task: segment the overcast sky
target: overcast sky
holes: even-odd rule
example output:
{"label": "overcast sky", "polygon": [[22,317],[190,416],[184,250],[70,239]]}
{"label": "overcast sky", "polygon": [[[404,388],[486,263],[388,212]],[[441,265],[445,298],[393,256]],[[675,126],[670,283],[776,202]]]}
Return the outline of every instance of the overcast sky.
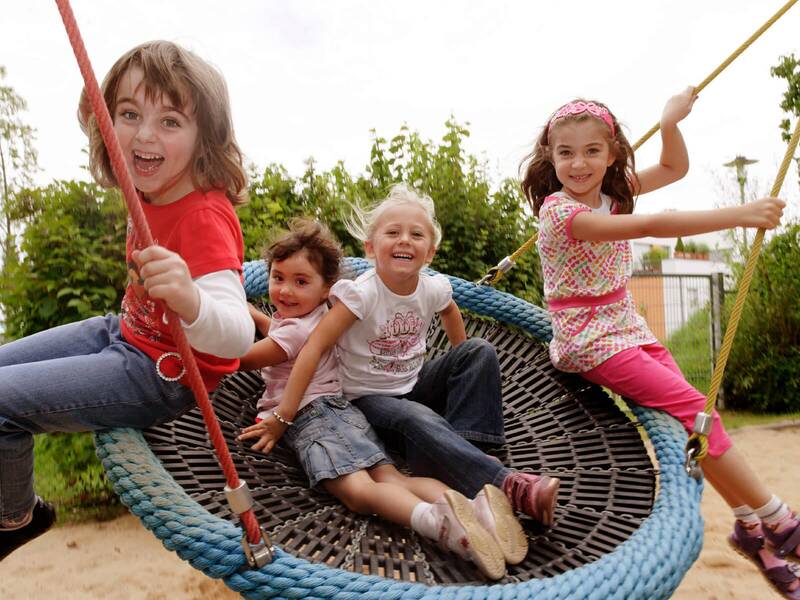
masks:
{"label": "overcast sky", "polygon": [[[469,152],[488,160],[493,181],[516,175],[518,164],[553,109],[577,95],[607,102],[634,141],[658,120],[665,100],[685,86],[698,83],[784,4],[784,0],[555,1],[304,1],[174,1],[100,2],[73,0],[73,8],[99,80],[121,53],[140,42],[161,38],[181,43],[217,66],[228,81],[237,136],[247,158],[260,167],[276,161],[298,176],[311,155],[324,170],[342,159],[351,171],[362,171],[368,159],[371,129],[388,138],[404,124],[429,139],[440,140],[448,116],[470,124]],[[778,106],[786,83],[768,74],[781,55],[800,54],[800,6],[793,7],[707,88],[682,126],[693,166],[685,180],[640,199],[638,211],[711,208],[725,199],[719,179],[730,181],[727,192],[738,194],[731,170],[720,166],[740,153],[760,161],[749,170],[763,192],[770,188],[785,148],[777,127],[783,116]],[[7,70],[6,80],[30,105],[24,119],[37,130],[41,184],[57,178],[85,178],[85,140],[74,115],[82,82],[54,1],[0,0],[0,62]],[[639,167],[652,163],[658,156],[661,141],[655,136],[636,154]],[[796,171],[792,171],[782,194],[792,201],[791,216],[799,216]]]}

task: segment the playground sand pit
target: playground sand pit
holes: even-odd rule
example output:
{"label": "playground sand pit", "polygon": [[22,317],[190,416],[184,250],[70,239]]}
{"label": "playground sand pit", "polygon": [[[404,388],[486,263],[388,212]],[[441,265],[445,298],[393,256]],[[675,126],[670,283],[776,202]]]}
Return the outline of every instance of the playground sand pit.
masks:
{"label": "playground sand pit", "polygon": [[[61,600],[118,599],[174,600],[187,599],[222,599],[239,597],[222,583],[205,577],[169,551],[132,516],[127,515],[112,521],[56,528],[12,554],[0,564],[0,596],[5,600],[53,597]],[[732,522],[729,510],[716,492],[707,485],[701,509],[707,526],[704,545],[699,559],[685,577],[673,598],[684,600],[744,599],[778,597],[751,564],[728,548],[726,541]],[[796,459],[800,441],[800,423],[790,427],[774,428],[749,428],[732,432],[733,440],[770,487],[796,507],[800,506],[800,480],[797,476]]]}

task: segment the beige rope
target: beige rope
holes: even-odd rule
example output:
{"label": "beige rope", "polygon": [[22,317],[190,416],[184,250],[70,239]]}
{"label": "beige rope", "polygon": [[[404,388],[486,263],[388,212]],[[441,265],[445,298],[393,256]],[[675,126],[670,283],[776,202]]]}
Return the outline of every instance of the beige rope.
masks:
{"label": "beige rope", "polygon": [[[758,228],[739,286],[734,305],[729,318],[727,327],[717,362],[714,369],[710,386],[707,396],[704,412],[710,415],[713,409],[742,312],[764,236],[765,229]],[[790,140],[774,184],[769,194],[774,197],[778,195],[800,139],[800,119],[798,119],[794,132]],[[707,438],[705,434],[692,433],[687,444],[687,448],[700,446],[695,456],[698,461],[706,457],[708,446]]]}
{"label": "beige rope", "polygon": [[[794,5],[799,0],[791,0],[782,7],[742,44],[695,88],[695,93],[699,93],[703,89],[759,37]],[[534,233],[522,246],[509,257],[497,266],[492,268],[478,283],[482,284],[495,285],[502,277],[505,271],[509,270],[515,261],[536,243],[537,233]],[[657,123],[632,146],[635,151],[659,130],[661,123]]]}
{"label": "beige rope", "polygon": [[[743,43],[708,76],[694,89],[695,94],[699,93],[718,75],[771,26],[798,1],[796,0],[791,0],[782,7],[769,19],[752,35]],[[635,151],[654,134],[660,129],[660,123],[657,123],[647,132],[632,146]]]}

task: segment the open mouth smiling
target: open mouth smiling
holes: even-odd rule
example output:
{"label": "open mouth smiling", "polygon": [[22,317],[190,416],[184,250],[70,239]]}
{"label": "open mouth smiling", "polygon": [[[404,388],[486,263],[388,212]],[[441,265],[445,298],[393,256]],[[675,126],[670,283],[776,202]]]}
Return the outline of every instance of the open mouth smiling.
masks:
{"label": "open mouth smiling", "polygon": [[137,151],[133,151],[133,161],[135,169],[137,172],[143,175],[150,175],[156,172],[164,161],[164,157],[158,154]]}

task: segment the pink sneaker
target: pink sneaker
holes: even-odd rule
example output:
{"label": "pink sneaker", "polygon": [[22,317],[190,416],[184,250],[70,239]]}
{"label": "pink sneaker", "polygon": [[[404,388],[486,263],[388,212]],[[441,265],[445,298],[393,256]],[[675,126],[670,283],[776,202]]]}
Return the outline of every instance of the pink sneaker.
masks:
{"label": "pink sneaker", "polygon": [[506,563],[516,565],[523,561],[528,551],[528,540],[522,527],[517,519],[505,494],[497,487],[487,483],[471,502],[476,516],[480,523],[494,538],[504,555]]}
{"label": "pink sneaker", "polygon": [[474,563],[484,575],[493,580],[501,579],[505,574],[505,562],[503,553],[492,535],[481,526],[468,499],[454,490],[447,490],[432,506],[432,513],[437,523],[438,539],[441,546]]}
{"label": "pink sneaker", "polygon": [[560,482],[558,478],[544,475],[540,476],[513,470],[504,480],[502,484],[502,489],[515,510],[528,515],[548,527],[552,526]]}

